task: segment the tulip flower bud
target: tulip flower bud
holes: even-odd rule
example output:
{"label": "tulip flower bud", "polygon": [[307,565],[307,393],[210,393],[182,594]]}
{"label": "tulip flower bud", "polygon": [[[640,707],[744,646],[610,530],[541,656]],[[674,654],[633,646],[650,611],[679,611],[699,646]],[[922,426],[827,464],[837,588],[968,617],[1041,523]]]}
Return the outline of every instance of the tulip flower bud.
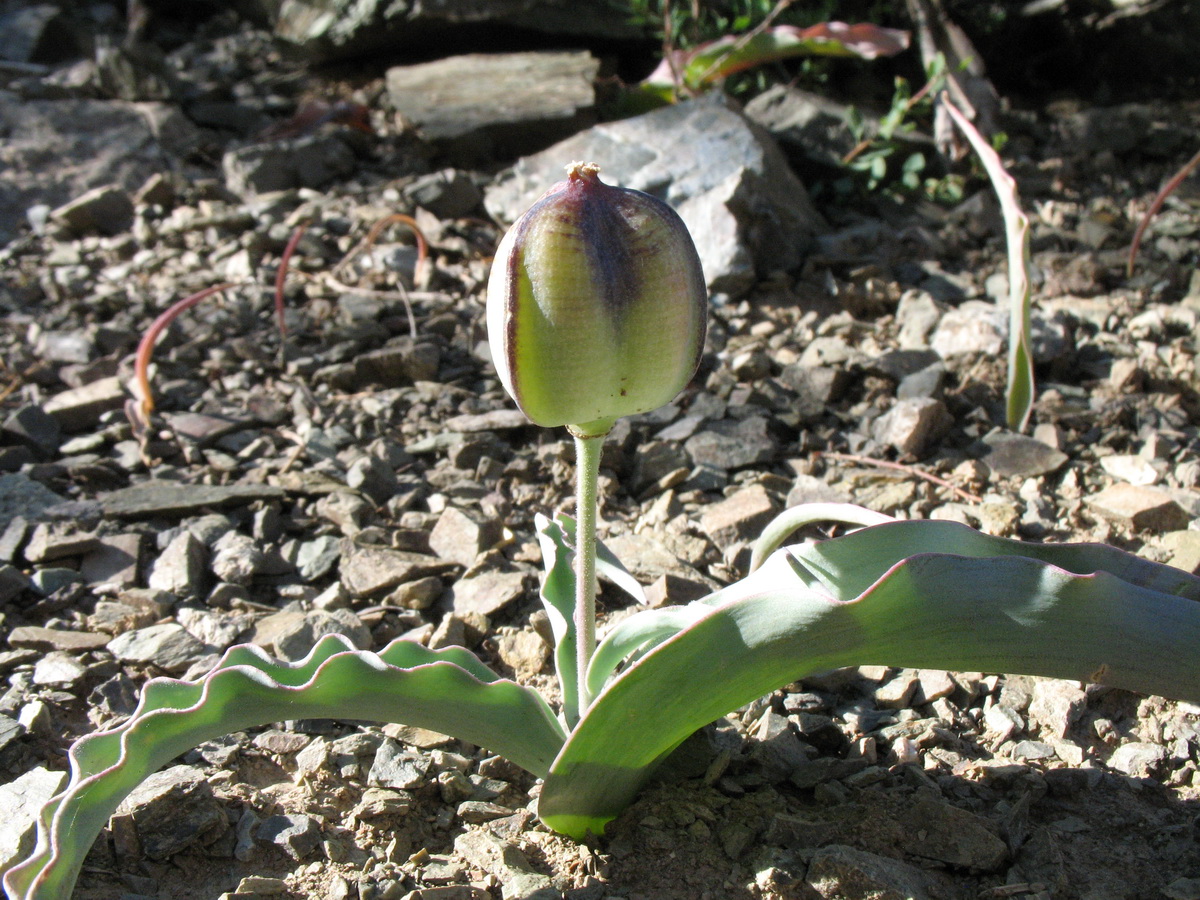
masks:
{"label": "tulip flower bud", "polygon": [[531,421],[544,426],[567,425],[574,435],[605,435],[617,418],[654,409],[671,401],[683,389],[696,371],[703,349],[707,323],[707,294],[698,254],[682,220],[667,204],[643,192],[606,185],[598,179],[596,164],[571,163],[566,180],[550,188],[511,228],[499,246],[488,284],[487,316],[489,339],[496,366],[504,386]]}

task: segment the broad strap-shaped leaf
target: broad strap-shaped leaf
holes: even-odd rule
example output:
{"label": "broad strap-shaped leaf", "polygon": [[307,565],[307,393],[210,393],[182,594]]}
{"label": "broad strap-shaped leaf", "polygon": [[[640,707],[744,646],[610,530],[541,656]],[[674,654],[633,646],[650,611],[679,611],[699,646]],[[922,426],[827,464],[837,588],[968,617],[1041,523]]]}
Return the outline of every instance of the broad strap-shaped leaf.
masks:
{"label": "broad strap-shaped leaf", "polygon": [[378,654],[354,649],[344,637],[333,635],[323,638],[305,659],[295,664],[273,661],[255,646],[231,648],[213,671],[197,682],[157,678],[147,684],[134,715],[120,727],[83,738],[70,750],[71,777],[65,790],[45,805],[38,825],[38,842],[30,858],[5,874],[4,885],[9,897],[18,900],[62,900],[69,897],[85,854],[122,799],[148,775],[198,743],[238,730],[293,718],[329,718],[404,723],[436,730],[489,748],[543,778],[566,736],[547,704],[535,691],[499,677],[461,647],[436,652],[410,641],[395,641]]}
{"label": "broad strap-shaped leaf", "polygon": [[[554,640],[555,665],[563,700],[562,720],[571,728],[578,720],[578,698],[576,668],[576,640],[574,626],[575,582],[574,563],[575,519],[565,514],[559,514],[552,520],[539,513],[534,518],[544,565],[544,574],[539,595],[548,618]],[[640,584],[624,567],[611,551],[598,540],[596,556],[597,571],[640,603],[645,603],[645,596]]]}
{"label": "broad strap-shaped leaf", "polygon": [[717,593],[710,612],[636,662],[606,686],[565,744],[543,787],[538,812],[549,827],[577,838],[598,832],[630,802],[655,765],[695,730],[754,699],[813,672],[849,665],[873,664],[1029,674],[1103,683],[1142,692],[1200,700],[1200,602],[1200,579],[1102,546],[1037,546],[987,537],[950,522],[900,522],[878,526],[816,545],[776,551],[755,574]]}
{"label": "broad strap-shaped leaf", "polygon": [[1033,405],[1035,385],[1031,340],[1031,289],[1030,278],[1031,262],[1029,220],[1021,208],[1015,180],[1005,169],[999,155],[957,107],[946,92],[940,98],[947,112],[965,135],[983,164],[998,198],[1005,224],[1008,264],[1010,321],[1006,415],[1008,427],[1019,433],[1026,428]]}
{"label": "broad strap-shaped leaf", "polygon": [[820,522],[834,522],[853,526],[866,527],[897,521],[892,517],[854,504],[835,502],[815,502],[800,504],[787,508],[771,521],[753,544],[749,571],[753,572],[774,552],[782,546],[790,535],[802,527]]}

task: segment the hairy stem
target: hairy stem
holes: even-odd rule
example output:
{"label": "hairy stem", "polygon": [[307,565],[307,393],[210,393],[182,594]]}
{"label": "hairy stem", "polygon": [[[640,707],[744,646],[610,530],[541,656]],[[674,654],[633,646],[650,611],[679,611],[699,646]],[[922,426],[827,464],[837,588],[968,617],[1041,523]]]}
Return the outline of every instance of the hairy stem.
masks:
{"label": "hairy stem", "polygon": [[583,716],[590,704],[591,697],[587,687],[587,669],[596,646],[595,611],[595,598],[597,583],[596,568],[597,485],[601,453],[605,434],[597,435],[574,434],[576,453],[577,483],[577,516],[575,558],[575,598],[574,621],[576,637],[576,664],[578,692],[578,715]]}

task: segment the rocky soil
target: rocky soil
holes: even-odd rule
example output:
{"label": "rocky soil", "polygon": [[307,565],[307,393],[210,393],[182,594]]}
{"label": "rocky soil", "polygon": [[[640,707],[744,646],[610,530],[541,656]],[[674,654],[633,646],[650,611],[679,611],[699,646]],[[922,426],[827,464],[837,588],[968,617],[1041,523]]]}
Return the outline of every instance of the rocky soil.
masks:
{"label": "rocky soil", "polygon": [[[1032,219],[1038,396],[1029,436],[1003,429],[1006,269],[998,208],[979,180],[956,205],[837,193],[809,129],[813,98],[785,88],[742,105],[712,96],[625,121],[600,121],[608,57],[579,47],[547,54],[320,68],[290,52],[266,28],[224,13],[184,24],[151,16],[139,40],[123,40],[117,11],[101,4],[88,23],[96,53],[45,61],[54,28],[82,28],[43,5],[7,4],[0,30],[0,259],[0,820],[0,871],[30,848],[33,810],[62,784],[70,742],[128,717],[147,678],[199,676],[226,647],[248,641],[293,660],[331,631],[373,650],[398,636],[471,648],[500,672],[554,694],[547,621],[538,604],[533,514],[570,508],[572,449],[564,434],[531,427],[500,388],[486,348],[483,287],[501,230],[575,158],[596,159],[608,180],[657,192],[679,207],[700,246],[714,300],[708,349],[695,383],[670,407],[620,424],[608,443],[601,476],[604,539],[644,583],[651,603],[684,602],[745,572],[750,538],[784,506],[825,498],[851,501],[894,516],[951,519],[1000,535],[1042,541],[1097,540],[1200,572],[1197,207],[1186,185],[1157,218],[1132,277],[1124,271],[1131,234],[1161,183],[1196,151],[1200,104],[1168,101],[1102,106],[1067,98],[1004,111],[1005,153]],[[488,751],[414,728],[295,720],[213,741],[186,754],[131,795],[87,859],[75,898],[356,897],[366,900],[744,898],[1200,898],[1200,707],[1072,682],[865,666],[809,677],[720,720],[683,746],[647,793],[590,848],[561,839],[537,823],[535,780]],[[168,304],[221,282],[231,286],[185,312],[163,333],[153,356],[149,427],[131,423],[136,344]],[[286,246],[296,238],[284,288],[284,335],[272,303]],[[599,601],[606,621],[631,611],[624,595],[607,585]]]}

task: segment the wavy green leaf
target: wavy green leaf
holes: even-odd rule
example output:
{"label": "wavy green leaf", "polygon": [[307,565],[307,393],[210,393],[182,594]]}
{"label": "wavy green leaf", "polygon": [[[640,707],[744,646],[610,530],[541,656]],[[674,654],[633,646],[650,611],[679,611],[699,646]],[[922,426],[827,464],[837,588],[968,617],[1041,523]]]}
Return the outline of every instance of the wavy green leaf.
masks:
{"label": "wavy green leaf", "polygon": [[13,900],[59,900],[69,896],[87,850],[124,797],[147,776],[196,744],[230,732],[291,718],[331,718],[405,723],[436,730],[489,748],[543,778],[566,735],[539,693],[499,677],[463,648],[434,651],[410,641],[395,641],[378,654],[355,650],[344,637],[333,635],[323,638],[305,659],[297,663],[278,663],[253,646],[232,647],[213,671],[196,683],[159,678],[147,683],[135,714],[119,728],[82,738],[70,751],[71,777],[66,789],[45,805],[38,826],[38,843],[30,858],[4,874],[4,887]]}
{"label": "wavy green leaf", "polygon": [[775,552],[755,574],[719,592],[708,614],[637,661],[605,688],[565,744],[543,786],[538,812],[548,826],[578,839],[598,832],[630,802],[656,764],[695,730],[754,699],[813,672],[849,665],[873,664],[1031,674],[1108,684],[1132,690],[1192,700],[1200,699],[1200,584],[1196,577],[1101,546],[1030,545],[988,537],[952,522],[901,522],[871,527],[839,539]]}

